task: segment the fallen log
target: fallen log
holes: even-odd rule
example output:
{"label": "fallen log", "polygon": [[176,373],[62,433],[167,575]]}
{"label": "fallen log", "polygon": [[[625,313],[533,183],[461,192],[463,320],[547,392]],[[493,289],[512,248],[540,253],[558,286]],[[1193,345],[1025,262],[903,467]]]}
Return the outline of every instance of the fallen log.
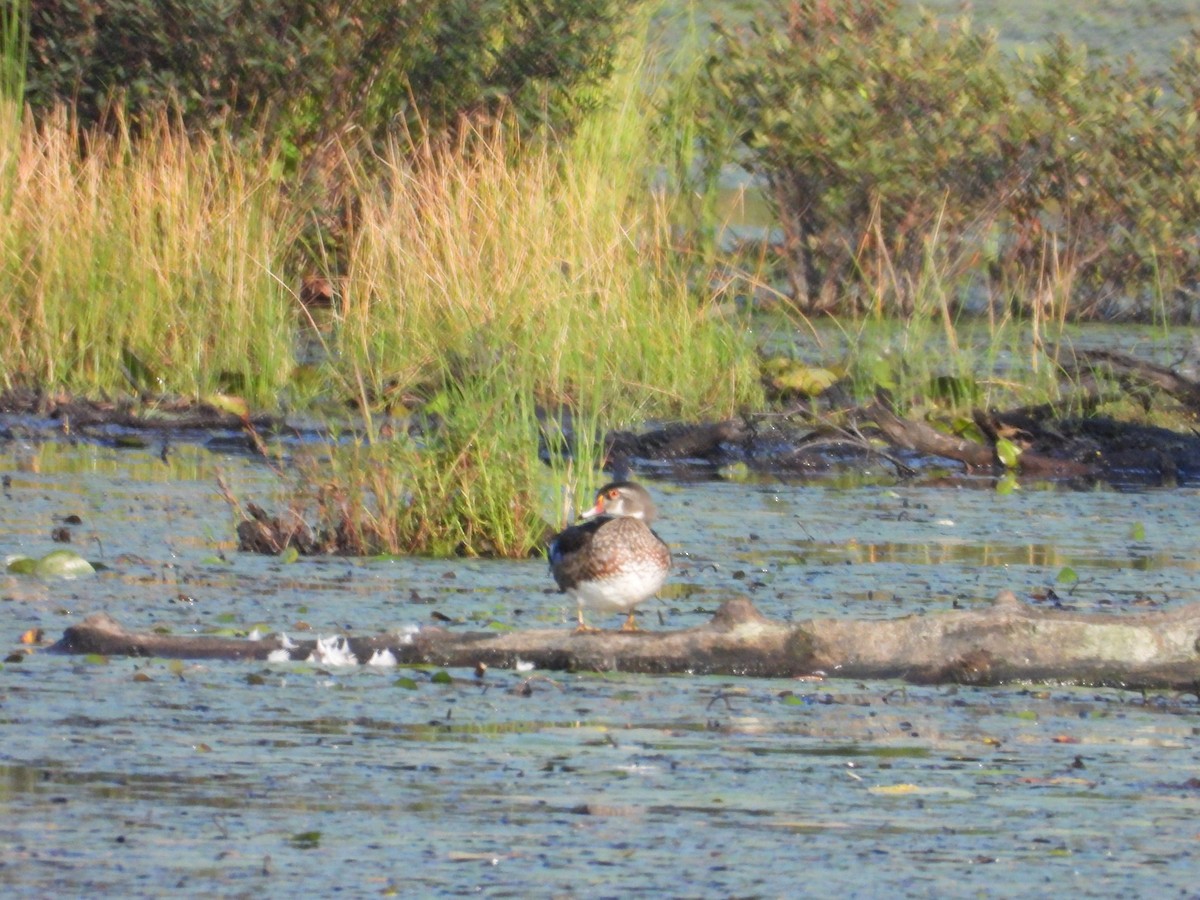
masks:
{"label": "fallen log", "polygon": [[[988,446],[968,439],[943,433],[924,422],[899,417],[884,403],[877,401],[864,410],[865,416],[874,422],[889,441],[898,447],[962,462],[969,471],[983,471],[1002,472],[1004,467],[998,456],[995,445]],[[1096,474],[1096,466],[1069,459],[1060,459],[1025,450],[1018,458],[1017,467],[1021,474],[1039,477],[1064,478]]]}
{"label": "fallen log", "polygon": [[1060,348],[1051,345],[1046,349],[1059,363],[1064,372],[1073,377],[1078,377],[1084,373],[1096,373],[1119,380],[1126,386],[1143,386],[1164,392],[1192,410],[1200,410],[1200,383],[1173,368],[1137,358],[1119,351],[1106,349]]}
{"label": "fallen log", "polygon": [[[1142,689],[1165,688],[1194,692],[1200,690],[1200,603],[1169,611],[1119,615],[1037,609],[1005,590],[990,607],[876,620],[816,619],[791,624],[764,618],[745,597],[726,601],[707,624],[681,631],[581,634],[563,629],[540,629],[501,634],[426,628],[412,634],[344,638],[344,649],[361,663],[387,651],[400,664],[515,668],[521,661],[542,669],[704,674],[768,677],[900,678],[916,683],[1000,684],[1014,682],[1047,682]],[[51,650],[67,653],[243,660],[288,659],[322,661],[317,641],[288,642],[281,635],[259,640],[127,632],[102,612],[68,628]]]}

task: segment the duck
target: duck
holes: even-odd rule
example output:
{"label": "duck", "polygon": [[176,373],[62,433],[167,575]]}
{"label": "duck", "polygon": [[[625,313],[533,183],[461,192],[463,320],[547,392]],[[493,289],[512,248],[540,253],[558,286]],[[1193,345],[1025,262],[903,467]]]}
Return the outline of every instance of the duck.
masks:
{"label": "duck", "polygon": [[551,540],[548,550],[550,570],[559,588],[577,601],[579,633],[597,632],[601,629],[588,625],[584,617],[585,606],[600,613],[624,612],[628,615],[620,631],[639,631],[634,614],[635,608],[658,592],[665,582],[672,563],[670,549],[649,526],[657,516],[656,505],[646,489],[633,481],[615,481],[598,489],[593,507],[581,513],[582,521],[564,529]]}

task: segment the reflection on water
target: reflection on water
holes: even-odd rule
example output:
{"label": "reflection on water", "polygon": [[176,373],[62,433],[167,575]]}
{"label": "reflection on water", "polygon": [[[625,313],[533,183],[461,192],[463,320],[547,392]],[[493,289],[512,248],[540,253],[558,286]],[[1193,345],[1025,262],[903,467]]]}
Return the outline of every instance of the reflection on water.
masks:
{"label": "reflection on water", "polygon": [[[848,896],[1031,895],[1052,883],[1082,897],[1190,892],[1194,887],[1197,699],[1062,688],[917,688],[898,684],[505,672],[435,684],[432,671],[57,657],[37,652],[0,669],[3,739],[0,743],[0,883],[9,895],[275,895],[302,889],[321,895],[793,896],[798,888]],[[1113,613],[1197,601],[1193,491],[1018,491],[1009,496],[964,488],[656,482],[663,534],[679,560],[670,587],[643,618],[653,628],[700,623],[728,595],[746,594],[771,617],[892,616],[987,602],[999,591]],[[0,466],[13,479],[0,504],[0,547],[33,555],[55,548],[49,532],[65,513],[80,515],[75,547],[110,566],[93,578],[54,584],[6,575],[0,581],[0,631],[15,651],[20,633],[38,626],[52,636],[89,613],[105,609],[126,626],[189,634],[263,627],[302,635],[389,630],[438,617],[445,628],[571,626],[569,603],[553,589],[543,561],[305,560],[291,564],[232,552],[232,519],[215,481],[218,471],[244,498],[270,502],[277,485],[255,461],[180,445],[164,465],[155,449],[9,445]],[[1066,566],[1078,580],[1057,581]]]}
{"label": "reflection on water", "polygon": [[[156,484],[211,479],[220,471],[220,458],[194,444],[178,444],[167,438],[157,440],[137,438],[144,446],[109,447],[89,442],[76,444],[52,441],[12,442],[6,455],[7,470],[11,473],[12,490],[34,487],[41,481],[26,476],[96,476],[102,478],[121,478],[143,483]],[[70,483],[68,478],[62,488],[67,489]]]}
{"label": "reflection on water", "polygon": [[[865,544],[853,541],[845,545],[827,545],[796,542],[797,549],[793,551],[780,550],[771,552],[773,557],[801,564],[838,563],[855,564],[900,563],[910,565],[1025,566],[1055,569],[1082,564],[1101,569],[1120,570],[1130,568],[1140,571],[1178,567],[1185,571],[1200,570],[1200,561],[1180,559],[1170,552],[1152,553],[1131,552],[1115,559],[1102,553],[1063,549],[1049,544],[999,545],[944,542],[935,544],[881,543]],[[746,558],[762,561],[768,556],[748,554]]]}

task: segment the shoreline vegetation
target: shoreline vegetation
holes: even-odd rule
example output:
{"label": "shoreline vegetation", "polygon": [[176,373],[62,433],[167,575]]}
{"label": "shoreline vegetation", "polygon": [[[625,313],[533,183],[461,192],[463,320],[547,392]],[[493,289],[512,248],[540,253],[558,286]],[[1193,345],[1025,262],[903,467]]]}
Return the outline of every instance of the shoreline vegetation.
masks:
{"label": "shoreline vegetation", "polygon": [[[303,99],[212,126],[215,98],[190,106],[181,81],[143,84],[120,105],[26,105],[27,88],[50,89],[37,70],[45,32],[9,18],[0,23],[0,321],[10,338],[0,353],[0,391],[49,397],[77,396],[150,410],[179,396],[233,416],[253,434],[253,414],[306,414],[327,423],[332,436],[320,451],[289,461],[290,516],[337,536],[340,552],[525,556],[613,461],[605,434],[665,422],[722,422],[766,411],[817,427],[847,427],[846,410],[885,394],[891,410],[969,440],[981,439],[978,411],[1040,405],[1081,413],[1054,347],[1071,321],[1132,318],[1168,328],[1193,319],[1200,272],[1200,174],[1190,162],[1200,134],[1200,53],[1193,42],[1161,77],[1100,61],[1062,38],[1031,57],[1001,55],[992,36],[929,18],[913,29],[890,0],[864,0],[843,16],[822,0],[771,7],[754,26],[690,32],[669,55],[649,43],[646,15],[608,53],[582,43],[569,58],[551,21],[492,38],[484,76],[456,71],[455,97],[424,98],[419,67],[397,80],[349,87],[336,68],[316,86],[362,120],[319,123]],[[724,175],[738,166],[763,188],[778,227],[730,246],[731,224],[718,216]],[[634,3],[600,0],[578,7],[550,4],[561,22],[584,13],[614,36]],[[369,40],[386,33],[382,18],[363,25],[364,66],[387,72],[389,56]],[[1135,405],[1117,390],[1093,392],[1124,412]],[[983,434],[1006,469],[1010,439]],[[829,324],[843,336],[836,359],[821,341]],[[363,49],[325,47],[326,61]],[[911,353],[936,340],[944,353]],[[424,40],[411,22],[408,49]]]}

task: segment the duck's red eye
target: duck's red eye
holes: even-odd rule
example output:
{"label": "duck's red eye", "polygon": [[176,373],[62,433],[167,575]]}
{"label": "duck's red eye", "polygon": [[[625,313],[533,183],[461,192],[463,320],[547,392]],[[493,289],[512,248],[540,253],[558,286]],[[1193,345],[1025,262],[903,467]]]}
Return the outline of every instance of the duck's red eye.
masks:
{"label": "duck's red eye", "polygon": [[619,492],[615,489],[610,489],[607,494],[608,499],[615,499],[619,496]]}

